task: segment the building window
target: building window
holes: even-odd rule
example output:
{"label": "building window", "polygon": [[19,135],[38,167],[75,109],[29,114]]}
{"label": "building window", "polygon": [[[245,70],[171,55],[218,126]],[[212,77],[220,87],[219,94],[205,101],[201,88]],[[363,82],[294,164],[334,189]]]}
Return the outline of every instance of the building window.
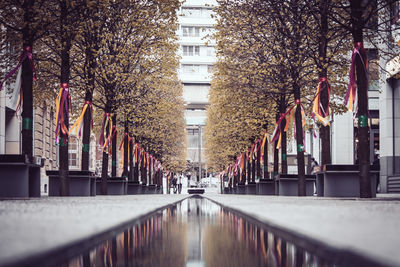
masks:
{"label": "building window", "polygon": [[69,152],[68,150],[69,158],[68,156],[69,162],[69,167],[74,168],[74,167],[77,168],[78,166],[78,142],[77,138],[73,137],[70,137],[69,144]]}
{"label": "building window", "polygon": [[182,9],[182,13],[184,16],[195,17],[201,17],[202,9],[203,8],[197,7],[183,7]]}
{"label": "building window", "polygon": [[213,73],[213,65],[207,65],[207,72],[209,73]]}
{"label": "building window", "polygon": [[182,26],[182,30],[184,38],[185,37],[199,37],[200,35],[200,27],[194,27]]}
{"label": "building window", "polygon": [[200,65],[188,64],[183,64],[182,66],[184,74],[185,73],[199,73],[200,67]]}
{"label": "building window", "polygon": [[186,56],[195,56],[193,55],[199,56],[200,54],[200,46],[183,46],[183,55]]}
{"label": "building window", "polygon": [[215,48],[211,46],[207,46],[206,48],[207,54],[207,56],[215,56]]}
{"label": "building window", "polygon": [[187,129],[188,137],[188,148],[198,148],[199,142],[199,133],[198,129]]}
{"label": "building window", "polygon": [[212,8],[191,7],[190,7],[183,7],[182,9],[182,13],[184,16],[200,18],[211,18],[212,10]]}

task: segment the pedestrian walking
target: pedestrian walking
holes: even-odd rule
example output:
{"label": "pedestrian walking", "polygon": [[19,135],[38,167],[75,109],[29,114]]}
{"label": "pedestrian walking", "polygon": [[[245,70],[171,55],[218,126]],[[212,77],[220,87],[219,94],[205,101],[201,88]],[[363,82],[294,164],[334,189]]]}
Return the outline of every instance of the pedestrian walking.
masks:
{"label": "pedestrian walking", "polygon": [[311,164],[311,174],[314,174],[319,171],[319,165],[317,161],[316,161],[314,157],[312,157],[311,160],[312,161]]}

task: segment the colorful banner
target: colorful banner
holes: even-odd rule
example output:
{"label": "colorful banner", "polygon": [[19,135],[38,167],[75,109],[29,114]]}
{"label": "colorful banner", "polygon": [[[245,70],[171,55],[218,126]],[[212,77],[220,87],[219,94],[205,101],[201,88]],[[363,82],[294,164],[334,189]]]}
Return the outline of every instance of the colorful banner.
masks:
{"label": "colorful banner", "polygon": [[[366,56],[366,52],[363,46],[363,42],[356,42],[354,45],[354,51],[353,49],[351,64],[350,69],[348,89],[346,93],[345,100],[344,102],[347,107],[349,111],[353,111],[357,109],[355,107],[357,94],[356,93],[357,89],[356,80],[356,56],[358,55],[362,62],[364,69],[366,79],[368,79],[368,75],[367,77],[368,71],[368,61]],[[368,87],[368,82],[368,80],[366,83]],[[366,89],[368,93],[368,88]]]}
{"label": "colorful banner", "polygon": [[[69,88],[68,83],[61,83],[61,88],[57,97],[56,102],[56,126],[55,130],[56,138],[56,143],[59,143],[59,139],[60,133],[61,131],[64,136],[69,136],[69,132],[67,127],[65,123],[65,118],[68,122],[69,116],[69,109],[71,109],[71,114],[72,112],[72,106],[70,105],[71,99],[69,92]],[[66,138],[63,138],[64,142],[65,145],[66,143]]]}
{"label": "colorful banner", "polygon": [[[311,115],[312,115],[313,119],[319,121],[323,126],[327,126],[330,124],[329,121],[329,105],[330,91],[331,89],[326,77],[320,77],[316,95],[314,99],[313,107]],[[321,93],[323,90],[327,90],[328,98],[328,104],[324,107],[320,101],[320,97]]]}
{"label": "colorful banner", "polygon": [[[80,115],[77,120],[73,125],[70,130],[71,133],[73,133],[80,138],[84,124],[84,116],[86,112],[88,109],[89,107],[90,113],[93,114],[92,107],[92,102],[88,101],[85,101],[85,102]],[[91,129],[93,128],[93,124],[92,115],[91,116],[90,120],[91,122]]]}
{"label": "colorful banner", "polygon": [[38,81],[37,80],[36,72],[34,64],[32,51],[30,46],[26,46],[20,56],[19,62],[16,67],[13,68],[5,77],[1,82],[0,85],[0,92],[3,88],[3,84],[17,72],[22,65],[24,61],[28,58],[30,62],[33,74],[33,77],[34,81]]}

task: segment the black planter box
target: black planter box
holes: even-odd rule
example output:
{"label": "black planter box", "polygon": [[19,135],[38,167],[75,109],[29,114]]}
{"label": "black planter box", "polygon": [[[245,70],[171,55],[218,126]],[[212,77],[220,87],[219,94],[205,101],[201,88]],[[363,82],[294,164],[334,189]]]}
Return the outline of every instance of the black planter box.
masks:
{"label": "black planter box", "polygon": [[205,192],[204,188],[188,188],[188,193],[191,194],[203,194]]}
{"label": "black planter box", "polygon": [[324,174],[321,172],[317,173],[316,174],[316,180],[317,196],[319,197],[323,197],[324,195]]}
{"label": "black planter box", "polygon": [[[323,172],[323,195],[326,197],[360,197],[359,167],[358,165],[324,165]],[[371,189],[372,197],[376,197],[376,186],[377,180],[379,176],[379,165],[370,165]]]}
{"label": "black planter box", "polygon": [[149,184],[147,187],[147,194],[157,194],[157,186],[154,184]]}
{"label": "black planter box", "polygon": [[[69,187],[70,196],[95,196],[96,188],[96,178],[93,172],[89,171],[68,171],[69,183]],[[46,175],[48,175],[49,179],[49,196],[60,196],[60,192],[59,185],[60,187],[59,178],[59,170],[53,171],[46,171]]]}
{"label": "black planter box", "polygon": [[127,184],[127,194],[130,195],[140,194],[141,192],[141,186],[139,182],[137,181],[128,181]]}
{"label": "black planter box", "polygon": [[237,187],[235,186],[234,185],[231,189],[231,194],[237,194]]}
{"label": "black planter box", "polygon": [[256,195],[257,193],[257,187],[255,182],[249,182],[246,186],[246,194],[249,195]]}
{"label": "black planter box", "polygon": [[224,187],[223,190],[223,194],[231,194],[231,188],[229,187]]}
{"label": "black planter box", "polygon": [[260,179],[260,180],[256,187],[257,189],[257,195],[275,195],[275,181],[271,179]]}
{"label": "black planter box", "polygon": [[[277,176],[278,190],[278,195],[285,196],[298,196],[298,175],[296,174],[280,174]],[[315,175],[305,175],[306,179],[306,196],[313,196],[314,192],[314,188],[316,177],[315,179]]]}
{"label": "black planter box", "polygon": [[[124,177],[113,177],[108,179],[107,180],[107,195],[126,195],[127,193],[127,179]],[[97,195],[101,195],[101,179],[98,179],[96,188],[97,194]]]}
{"label": "black planter box", "polygon": [[163,194],[163,187],[159,185],[157,185],[156,190],[156,194]]}
{"label": "black planter box", "polygon": [[141,186],[141,193],[139,194],[148,194],[148,189],[147,185],[142,183]]}
{"label": "black planter box", "polygon": [[31,161],[26,155],[0,155],[0,197],[9,198],[20,197],[24,198],[29,197],[40,197],[40,169],[44,164],[44,159],[37,157],[33,157]]}
{"label": "black planter box", "polygon": [[236,191],[237,194],[246,194],[246,187],[245,183],[238,183]]}

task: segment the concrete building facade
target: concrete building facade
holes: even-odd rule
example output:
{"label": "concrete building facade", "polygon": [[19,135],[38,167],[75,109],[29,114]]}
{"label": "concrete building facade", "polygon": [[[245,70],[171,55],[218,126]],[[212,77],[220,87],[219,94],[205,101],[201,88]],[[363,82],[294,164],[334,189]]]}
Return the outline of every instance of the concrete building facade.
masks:
{"label": "concrete building facade", "polygon": [[[198,177],[203,176],[206,169],[205,163],[203,129],[205,122],[206,115],[205,110],[209,102],[208,96],[209,92],[211,78],[213,70],[213,66],[216,61],[215,48],[215,41],[210,37],[214,31],[215,19],[211,17],[213,12],[212,7],[217,4],[215,0],[187,0],[182,5],[179,12],[179,26],[177,34],[179,38],[179,54],[181,58],[179,73],[179,77],[183,84],[183,96],[186,108],[185,113],[186,129],[188,141],[187,159],[191,174]],[[202,168],[198,168],[201,164]]]}

